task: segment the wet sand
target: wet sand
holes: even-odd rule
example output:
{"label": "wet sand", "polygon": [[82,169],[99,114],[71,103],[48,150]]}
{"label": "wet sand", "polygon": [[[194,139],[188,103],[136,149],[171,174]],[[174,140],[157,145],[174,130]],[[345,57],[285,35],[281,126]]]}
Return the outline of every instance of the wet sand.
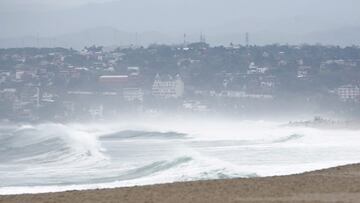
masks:
{"label": "wet sand", "polygon": [[171,203],[182,202],[215,202],[277,202],[360,202],[360,164],[339,167],[296,175],[276,177],[224,180],[190,182],[137,187],[113,189],[78,191],[74,191],[58,193],[5,196],[0,196],[0,202],[43,203],[59,202],[70,203],[111,202],[158,203],[167,202]]}

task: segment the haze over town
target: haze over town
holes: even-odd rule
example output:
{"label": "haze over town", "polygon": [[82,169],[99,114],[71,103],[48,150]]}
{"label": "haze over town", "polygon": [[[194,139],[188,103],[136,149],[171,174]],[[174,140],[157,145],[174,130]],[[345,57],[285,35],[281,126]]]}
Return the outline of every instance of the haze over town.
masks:
{"label": "haze over town", "polygon": [[[250,201],[270,198],[271,202],[285,200],[313,200],[317,202],[338,201],[344,197],[358,199],[360,194],[353,190],[360,184],[359,166],[350,166],[302,175],[290,176],[295,174],[360,162],[360,17],[358,0],[221,0],[0,0],[0,201],[27,202],[162,202],[181,202],[185,196],[191,202],[239,202],[248,196]],[[111,188],[158,184],[175,183],[166,185],[107,190]],[[27,196],[23,194],[46,192],[54,194]],[[106,189],[81,193],[73,190]],[[147,192],[132,193],[139,189]]]}

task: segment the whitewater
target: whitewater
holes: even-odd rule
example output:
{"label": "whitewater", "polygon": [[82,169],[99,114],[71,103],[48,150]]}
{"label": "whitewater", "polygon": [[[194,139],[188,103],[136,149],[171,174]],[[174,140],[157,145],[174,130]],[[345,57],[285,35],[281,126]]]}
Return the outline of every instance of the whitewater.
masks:
{"label": "whitewater", "polygon": [[0,194],[14,194],[56,192],[61,191],[119,187],[200,180],[259,177],[279,175],[287,175],[342,165],[360,162],[360,140],[359,131],[353,130],[332,130],[287,126],[280,122],[195,119],[157,119],[145,120],[137,119],[121,119],[117,121],[97,123],[72,123],[66,124],[48,123],[27,125],[21,124],[0,124]]}

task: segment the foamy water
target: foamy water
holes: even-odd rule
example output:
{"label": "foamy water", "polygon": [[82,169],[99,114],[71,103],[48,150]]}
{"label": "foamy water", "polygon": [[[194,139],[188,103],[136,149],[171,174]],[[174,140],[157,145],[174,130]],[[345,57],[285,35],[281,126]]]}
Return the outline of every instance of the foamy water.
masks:
{"label": "foamy water", "polygon": [[35,125],[0,125],[0,194],[12,194],[49,192],[142,185],[184,181],[263,176],[285,175],[326,168],[346,164],[360,162],[360,142],[359,131],[341,130],[321,130],[299,127],[285,127],[278,123],[259,121],[208,121],[192,119],[175,119],[171,120],[155,120],[120,121],[111,123],[95,124],[55,124],[51,123]]}

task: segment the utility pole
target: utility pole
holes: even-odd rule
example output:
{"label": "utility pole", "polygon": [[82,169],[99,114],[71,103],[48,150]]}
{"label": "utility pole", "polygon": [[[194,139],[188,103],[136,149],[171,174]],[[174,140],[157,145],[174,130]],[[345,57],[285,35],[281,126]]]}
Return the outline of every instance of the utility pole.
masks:
{"label": "utility pole", "polygon": [[246,47],[249,47],[249,34],[250,33],[246,32],[245,39]]}
{"label": "utility pole", "polygon": [[203,36],[203,34],[201,31],[200,38],[200,42],[202,43],[206,43],[206,39],[204,34]]}
{"label": "utility pole", "polygon": [[183,38],[183,46],[186,47],[187,46],[186,37],[187,37],[186,33],[184,33]]}
{"label": "utility pole", "polygon": [[39,34],[37,32],[36,41],[36,47],[39,47],[39,43],[40,39],[39,38]]}
{"label": "utility pole", "polygon": [[138,47],[138,32],[136,32],[135,46],[136,47]]}

